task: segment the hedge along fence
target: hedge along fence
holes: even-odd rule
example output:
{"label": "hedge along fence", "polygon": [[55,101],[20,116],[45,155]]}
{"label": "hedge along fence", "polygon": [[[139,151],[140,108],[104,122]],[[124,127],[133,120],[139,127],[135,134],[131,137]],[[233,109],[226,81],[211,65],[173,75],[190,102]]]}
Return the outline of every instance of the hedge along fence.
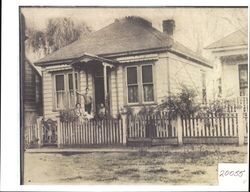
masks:
{"label": "hedge along fence", "polygon": [[104,145],[121,145],[125,142],[124,139],[124,132],[123,128],[122,119],[107,119],[99,120],[91,119],[80,123],[75,121],[69,122],[62,122],[58,121],[58,146],[61,147],[66,146],[64,147],[71,146],[92,146],[99,145],[97,146]]}

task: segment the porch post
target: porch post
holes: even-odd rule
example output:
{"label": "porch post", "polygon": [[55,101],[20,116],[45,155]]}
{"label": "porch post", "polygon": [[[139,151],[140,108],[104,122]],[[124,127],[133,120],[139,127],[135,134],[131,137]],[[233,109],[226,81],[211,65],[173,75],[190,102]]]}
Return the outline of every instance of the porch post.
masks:
{"label": "porch post", "polygon": [[73,87],[74,101],[74,107],[77,101],[76,92],[76,90],[75,79],[76,81],[75,76],[75,69],[72,65],[73,69],[72,79],[73,81]]}
{"label": "porch post", "polygon": [[108,95],[107,90],[107,66],[104,62],[103,64],[103,68],[104,80],[104,100],[105,104],[104,104],[106,109],[105,112],[106,114],[107,106],[107,93]]}

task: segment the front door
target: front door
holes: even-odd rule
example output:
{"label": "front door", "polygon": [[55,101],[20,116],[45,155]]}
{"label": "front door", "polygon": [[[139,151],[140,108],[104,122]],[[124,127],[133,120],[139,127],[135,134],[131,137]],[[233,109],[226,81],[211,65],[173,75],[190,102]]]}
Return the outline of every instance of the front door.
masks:
{"label": "front door", "polygon": [[101,103],[104,105],[105,104],[104,91],[104,78],[102,77],[95,77],[94,81],[95,85],[95,102],[96,110],[97,112],[99,108]]}
{"label": "front door", "polygon": [[103,66],[101,65],[99,65],[95,68],[94,73],[94,77],[95,93],[95,105],[96,111],[97,113],[100,106],[101,102],[104,106],[105,102],[104,89],[104,83]]}

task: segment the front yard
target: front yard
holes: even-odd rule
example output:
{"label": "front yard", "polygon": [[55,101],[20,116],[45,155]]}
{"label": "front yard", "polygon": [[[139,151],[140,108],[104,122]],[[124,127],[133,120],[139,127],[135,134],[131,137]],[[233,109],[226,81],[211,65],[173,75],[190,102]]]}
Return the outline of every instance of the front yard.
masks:
{"label": "front yard", "polygon": [[212,146],[214,145],[188,145],[181,147],[173,147],[173,146],[145,148],[137,148],[136,152],[123,152],[122,149],[118,152],[93,152],[77,153],[73,152],[53,153],[31,153],[25,152],[24,183],[27,184],[191,184],[196,184],[217,185],[217,166],[219,162],[224,163],[240,163],[247,162],[247,145],[241,147],[230,145]]}

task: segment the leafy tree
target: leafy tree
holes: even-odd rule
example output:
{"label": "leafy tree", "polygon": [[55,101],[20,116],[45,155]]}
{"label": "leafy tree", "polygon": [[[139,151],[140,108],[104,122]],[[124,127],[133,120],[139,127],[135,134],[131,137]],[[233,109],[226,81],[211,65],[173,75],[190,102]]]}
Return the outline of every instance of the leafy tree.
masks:
{"label": "leafy tree", "polygon": [[27,29],[27,34],[29,38],[27,41],[27,48],[28,48],[34,53],[38,55],[38,59],[53,52],[79,39],[84,37],[90,33],[91,32],[91,28],[84,23],[81,23],[77,25],[76,26],[72,19],[64,17],[61,18],[52,18],[48,20],[45,30],[43,31],[32,28]]}

